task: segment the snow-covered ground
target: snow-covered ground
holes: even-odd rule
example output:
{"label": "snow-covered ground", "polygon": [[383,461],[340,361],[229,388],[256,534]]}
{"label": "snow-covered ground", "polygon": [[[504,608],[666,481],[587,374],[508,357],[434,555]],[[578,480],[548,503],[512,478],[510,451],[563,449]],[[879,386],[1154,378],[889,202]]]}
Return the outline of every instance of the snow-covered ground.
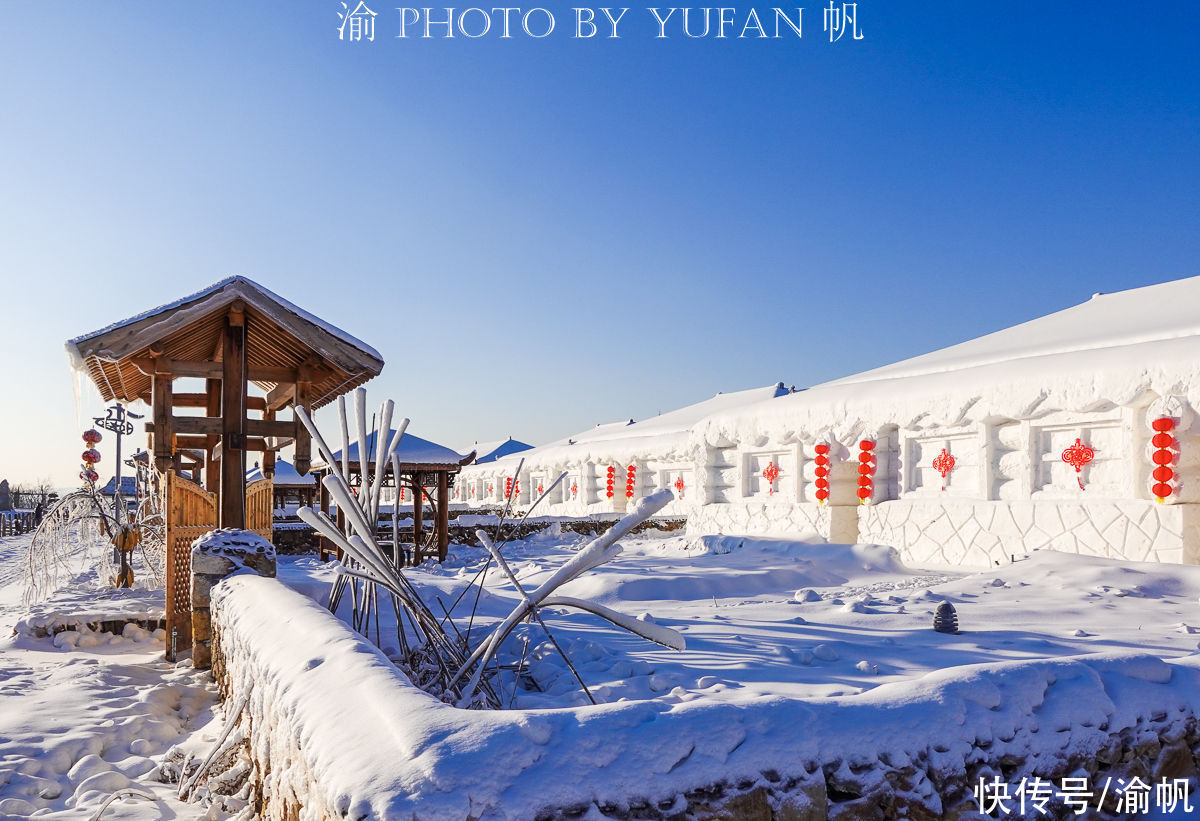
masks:
{"label": "snow-covered ground", "polygon": [[193,671],[189,664],[173,665],[163,661],[163,631],[152,633],[130,625],[123,636],[80,630],[65,631],[52,638],[13,633],[20,621],[27,628],[50,621],[57,612],[69,618],[72,612],[145,613],[162,594],[151,591],[98,592],[93,578],[77,575],[78,584],[37,609],[33,620],[22,600],[22,581],[30,535],[0,540],[0,819],[21,818],[76,819],[92,817],[108,797],[121,789],[136,789],[150,798],[120,798],[105,810],[103,819],[145,820],[223,818],[227,815],[175,800],[176,785],[157,781],[153,773],[176,744],[198,756],[214,743],[220,727],[214,716],[218,696],[207,675]]}
{"label": "snow-covered ground", "polygon": [[[561,611],[547,622],[599,702],[656,698],[677,702],[699,699],[740,700],[765,694],[802,698],[849,695],[944,668],[977,663],[1058,657],[1113,651],[1143,651],[1167,658],[1196,652],[1200,638],[1200,567],[1131,563],[1045,551],[976,574],[906,568],[889,547],[814,544],[732,537],[688,537],[656,533],[624,539],[623,555],[564,587],[563,594],[588,599],[681,631],[688,649],[678,652],[642,641],[585,612]],[[538,688],[518,688],[513,705],[524,709],[586,704],[586,697],[537,624],[526,624],[507,644],[506,662],[516,662],[528,646],[531,676]],[[587,538],[553,529],[503,548],[513,570],[527,590],[547,579]],[[429,564],[408,573],[438,613],[437,597],[448,609],[484,563],[484,550],[457,545],[444,565]],[[493,565],[476,611],[475,633],[506,615],[517,604],[517,592]],[[286,582],[322,600],[335,571],[307,557],[281,559],[280,575]],[[933,612],[941,601],[952,602],[962,631],[952,636],[932,630]],[[453,612],[463,631],[474,595],[470,592]],[[384,651],[396,649],[385,619],[381,622]]]}
{"label": "snow-covered ground", "polygon": [[[598,701],[748,702],[764,695],[803,699],[845,698],[943,668],[978,663],[1125,651],[1147,652],[1166,658],[1194,654],[1200,637],[1200,567],[1122,562],[1042,551],[978,574],[906,568],[889,547],[812,544],[731,537],[689,537],[653,532],[624,540],[621,557],[581,577],[562,591],[674,628],[685,636],[688,648],[678,652],[648,643],[586,613],[550,611],[546,621]],[[107,810],[103,818],[135,819],[223,817],[227,814],[175,801],[175,786],[155,781],[155,772],[175,744],[201,756],[213,745],[221,725],[214,715],[216,692],[206,675],[162,661],[162,638],[131,627],[126,637],[72,630],[53,639],[9,634],[17,623],[35,627],[53,613],[94,605],[97,595],[65,594],[30,618],[21,600],[21,565],[29,544],[26,537],[0,541],[0,693],[0,817],[88,818],[116,790],[129,787],[147,792],[152,799],[121,799]],[[500,661],[512,664],[525,654],[529,673],[516,688],[509,675],[500,695],[518,709],[582,706],[587,697],[537,624],[526,624],[508,641]],[[537,586],[577,551],[587,538],[555,528],[503,547],[513,571],[525,586]],[[456,544],[447,563],[408,571],[435,611],[450,606],[484,565],[484,550]],[[517,601],[516,590],[492,567],[476,608],[472,591],[453,610],[460,631],[475,607],[475,637],[510,611]],[[336,571],[310,557],[280,557],[280,578],[323,603]],[[933,611],[942,600],[954,603],[962,630],[956,636],[932,631]],[[131,614],[146,610],[147,594],[134,592],[120,605]],[[395,640],[382,619],[383,649],[395,651]]]}

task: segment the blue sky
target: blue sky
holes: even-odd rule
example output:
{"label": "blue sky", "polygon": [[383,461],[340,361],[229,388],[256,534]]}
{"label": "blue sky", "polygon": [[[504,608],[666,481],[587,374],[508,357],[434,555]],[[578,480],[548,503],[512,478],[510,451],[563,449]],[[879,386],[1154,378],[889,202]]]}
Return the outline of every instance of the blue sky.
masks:
{"label": "blue sky", "polygon": [[6,293],[0,335],[11,364],[0,411],[0,478],[73,480],[81,420],[102,411],[94,394],[76,406],[62,341],[240,272],[380,348],[388,366],[370,387],[373,401],[392,396],[420,435],[452,445],[512,435],[537,444],[618,417],[643,418],[726,391],[773,383],[810,384],[915,355],[1083,301],[1091,295],[1200,273],[1200,108],[1199,5],[1185,1],[1154,4],[859,2],[860,41],[827,42],[819,4],[804,8],[804,39],[653,39],[656,27],[644,7],[631,7],[616,39],[572,40],[570,6],[550,5],[559,26],[550,38],[399,40],[396,8],[379,5],[374,43],[338,41],[338,1],[172,3],[5,3],[0,30],[0,278]]}

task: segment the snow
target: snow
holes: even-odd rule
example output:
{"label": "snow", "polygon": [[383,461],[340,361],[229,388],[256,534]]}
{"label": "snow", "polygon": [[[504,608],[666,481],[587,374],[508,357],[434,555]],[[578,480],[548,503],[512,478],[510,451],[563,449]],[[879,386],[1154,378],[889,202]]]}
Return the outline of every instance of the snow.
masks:
{"label": "snow", "polygon": [[[601,600],[686,635],[688,648],[680,653],[637,640],[584,613],[547,613],[547,622],[602,704],[592,708],[535,625],[528,625],[507,644],[511,663],[528,640],[536,689],[519,689],[514,710],[486,713],[456,710],[416,691],[380,653],[304,598],[267,579],[239,575],[217,587],[213,606],[239,657],[229,666],[263,690],[256,698],[274,744],[294,732],[305,744],[289,750],[300,762],[275,777],[281,790],[321,784],[306,810],[398,817],[525,819],[535,808],[641,796],[654,802],[698,786],[771,770],[803,778],[808,762],[838,762],[857,771],[881,754],[900,764],[929,754],[931,767],[1011,754],[1043,772],[1065,754],[1093,755],[1115,731],[1143,732],[1155,720],[1173,728],[1200,696],[1200,665],[1195,636],[1179,629],[1196,615],[1200,568],[1168,568],[1043,552],[977,575],[905,568],[890,548],[744,539],[689,539],[659,535],[623,539],[625,553],[572,583],[575,594]],[[525,588],[538,587],[578,555],[579,544],[557,535],[509,543],[503,552]],[[450,562],[410,571],[409,576],[426,595],[449,603],[481,566],[482,550],[455,545]],[[493,570],[479,604],[479,635],[511,610],[519,596],[509,580]],[[334,571],[309,559],[283,560],[280,579],[320,599]],[[932,631],[932,612],[940,601],[954,602],[963,632],[949,636]],[[242,644],[250,635],[275,635],[281,617],[304,641]]]}
{"label": "snow", "polygon": [[[311,472],[303,476],[299,475],[292,463],[282,460],[276,460],[273,481],[275,486],[296,485],[310,485],[315,484],[315,477]],[[247,473],[246,482],[256,481],[264,478],[261,467],[257,464]]]}
{"label": "snow", "polygon": [[128,343],[129,349],[120,352],[88,351],[92,355],[114,360],[135,350],[146,340],[159,337],[189,320],[188,311],[196,312],[196,318],[211,311],[214,306],[203,302],[208,297],[220,291],[228,291],[228,302],[240,297],[261,310],[272,311],[280,308],[317,327],[333,337],[382,363],[383,358],[378,351],[345,331],[304,310],[247,277],[235,275],[221,280],[197,292],[67,341],[66,348],[73,370],[77,372],[83,370],[81,347],[90,340],[115,330],[166,314],[170,315],[142,330],[135,339]]}
{"label": "snow", "polygon": [[176,785],[156,781],[156,772],[175,744],[198,755],[211,745],[217,697],[214,685],[184,662],[177,666],[163,662],[164,630],[150,631],[130,623],[118,635],[89,628],[88,620],[153,620],[162,617],[162,591],[112,591],[100,595],[87,586],[95,580],[77,576],[47,601],[28,612],[21,601],[21,569],[31,536],[0,539],[0,637],[0,713],[0,818],[80,819],[90,817],[115,790],[132,787],[149,795],[151,799],[119,798],[104,814],[105,820],[150,821],[166,818],[184,819],[225,818],[228,814],[175,800]]}
{"label": "snow", "polygon": [[732,441],[811,441],[829,436],[848,445],[861,434],[893,423],[910,429],[961,426],[994,418],[1022,419],[1056,410],[1087,412],[1107,407],[1135,405],[1150,394],[1185,396],[1194,408],[1200,401],[1200,323],[1186,307],[1200,298],[1200,276],[1112,294],[1098,295],[1081,305],[912,359],[817,385],[781,400],[757,402],[732,413],[713,414],[693,428],[693,441],[721,446]]}
{"label": "snow", "polygon": [[510,437],[503,440],[488,441],[483,443],[477,442],[471,445],[458,448],[459,452],[465,455],[473,452],[477,453],[474,464],[483,464],[511,454],[529,450],[532,446]]}
{"label": "snow", "polygon": [[[422,438],[406,431],[401,439],[396,452],[401,464],[456,465],[463,461],[464,455],[438,444]],[[351,464],[358,466],[359,443],[352,438],[348,453]],[[374,462],[375,440],[372,436],[367,445],[367,450],[371,457],[370,462]],[[340,464],[342,460],[342,448],[332,454],[336,462]],[[324,460],[315,459],[313,469],[324,468]],[[390,442],[396,429],[389,429],[385,441]],[[333,439],[328,442],[333,446]]]}

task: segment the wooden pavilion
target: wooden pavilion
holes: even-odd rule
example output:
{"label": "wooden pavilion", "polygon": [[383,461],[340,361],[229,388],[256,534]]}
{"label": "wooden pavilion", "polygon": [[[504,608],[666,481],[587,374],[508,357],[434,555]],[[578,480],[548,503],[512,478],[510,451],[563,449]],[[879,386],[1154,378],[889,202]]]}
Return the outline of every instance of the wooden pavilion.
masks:
{"label": "wooden pavilion", "polygon": [[[397,453],[400,475],[396,477],[390,464],[386,466],[383,476],[384,487],[397,488],[393,505],[400,505],[405,489],[412,497],[413,564],[419,563],[427,553],[432,556],[435,550],[439,562],[446,559],[449,541],[449,516],[450,490],[459,471],[475,459],[475,451],[465,456],[446,447],[406,432],[400,442]],[[357,442],[349,444],[348,456],[349,480],[352,486],[360,486],[361,480]],[[430,504],[433,521],[432,530],[426,538],[424,523],[424,507],[426,500]],[[328,514],[330,507],[328,493],[318,480],[320,491],[320,509]],[[373,472],[375,447],[368,443],[369,460],[367,470]],[[324,474],[330,467],[319,461],[312,466],[315,473]],[[342,451],[338,450],[333,456],[336,462],[342,462]],[[337,524],[345,529],[339,511]],[[394,431],[388,431],[387,442],[391,439]],[[397,545],[396,557],[398,562],[401,554]]]}
{"label": "wooden pavilion", "polygon": [[[271,539],[272,486],[268,478],[247,491],[246,451],[261,452],[266,474],[280,448],[294,444],[294,466],[302,476],[311,465],[311,439],[293,411],[298,407],[313,411],[379,374],[384,363],[377,351],[250,280],[235,275],[197,293],[70,341],[65,345],[75,367],[85,369],[105,401],[144,401],[152,407],[152,421],[146,424],[155,468],[166,476],[164,508],[167,512],[167,633],[177,630],[176,649],[190,647],[190,542],[215,526],[258,530]],[[204,453],[204,489],[177,472],[189,449]],[[204,379],[204,391],[176,392],[173,383],[180,378]],[[177,409],[199,409],[199,415],[176,414]],[[253,383],[263,395],[251,396],[247,388]],[[276,418],[289,408],[291,418]]]}

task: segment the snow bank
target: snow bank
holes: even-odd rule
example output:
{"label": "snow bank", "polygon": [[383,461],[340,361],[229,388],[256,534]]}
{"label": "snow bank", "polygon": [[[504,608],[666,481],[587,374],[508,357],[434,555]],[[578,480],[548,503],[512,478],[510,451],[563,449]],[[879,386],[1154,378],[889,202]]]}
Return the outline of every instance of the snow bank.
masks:
{"label": "snow bank", "polygon": [[[412,686],[384,655],[313,601],[272,579],[240,575],[213,588],[214,664],[227,698],[250,690],[251,750],[267,796],[265,818],[319,817],[519,820],[573,816],[657,818],[683,814],[709,819],[737,804],[748,818],[789,807],[796,817],[825,818],[827,807],[909,807],[948,817],[969,804],[975,779],[1001,773],[1010,784],[1027,775],[1185,777],[1196,773],[1191,750],[1200,745],[1193,705],[1200,704],[1200,657],[1167,661],[1145,654],[1108,653],[1070,658],[974,665],[939,671],[916,680],[880,686],[858,696],[803,700],[763,696],[735,703],[642,701],[540,711],[474,712],[450,708]],[[888,553],[868,551],[853,558],[888,563]]]}

